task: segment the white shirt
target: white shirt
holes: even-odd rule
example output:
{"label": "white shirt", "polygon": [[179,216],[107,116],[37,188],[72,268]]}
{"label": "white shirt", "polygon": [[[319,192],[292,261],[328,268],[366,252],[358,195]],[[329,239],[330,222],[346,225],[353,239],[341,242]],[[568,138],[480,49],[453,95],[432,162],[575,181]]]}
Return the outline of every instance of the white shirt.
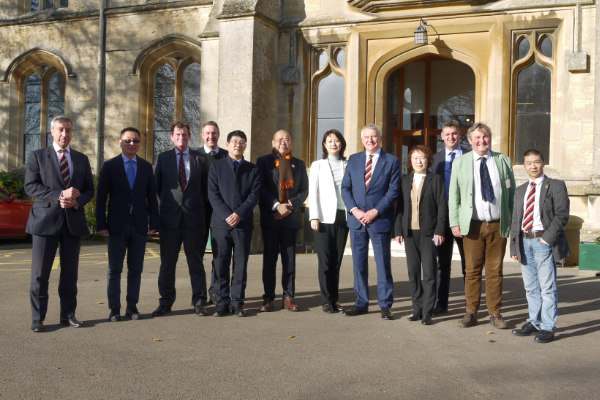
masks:
{"label": "white shirt", "polygon": [[[74,176],[73,175],[73,167],[71,157],[71,152],[69,144],[64,150],[65,150],[65,154],[68,164],[70,177]],[[59,145],[54,142],[53,143],[53,147],[55,151],[57,157],[59,168],[60,170],[60,164],[61,154],[62,150]]]}
{"label": "white shirt", "polygon": [[[376,165],[376,164],[381,153],[381,148],[379,148],[373,153],[372,163],[372,167],[371,171],[374,172]],[[366,157],[365,164],[365,170],[366,168],[366,163],[368,162],[370,153],[366,151],[365,152]]]}
{"label": "white shirt", "polygon": [[414,173],[413,180],[413,184],[416,188],[417,187],[419,186],[421,181],[425,178],[426,174],[422,174]]}
{"label": "white shirt", "polygon": [[215,155],[219,153],[219,147],[217,147],[214,149],[209,148],[205,143],[203,146],[204,150],[208,156],[208,153],[209,155],[211,151],[214,151],[215,153]]}
{"label": "white shirt", "polygon": [[[542,184],[545,176],[543,173],[541,176],[537,178],[533,181],[530,178],[529,184],[526,190],[524,198],[523,215],[525,215],[527,203],[527,197],[531,189],[531,182],[535,182],[536,186],[535,194],[534,207],[534,211],[532,231],[543,231],[544,229],[541,219],[540,206],[540,202],[539,202]],[[523,227],[523,221],[521,221],[521,231]]]}
{"label": "white shirt", "polygon": [[[185,168],[186,178],[186,182],[189,181],[190,172],[189,151],[189,147],[184,151],[183,152],[183,156]],[[180,152],[179,150],[175,148],[176,156],[176,165],[177,169],[175,170],[179,172],[179,164]]]}
{"label": "white shirt", "polygon": [[481,163],[480,156],[474,151],[472,151],[473,157],[473,176],[474,180],[473,185],[473,219],[481,221],[488,221],[488,222],[500,219],[500,207],[501,189],[498,169],[492,154],[490,150],[484,157],[486,158],[486,162],[493,188],[494,195],[494,199],[491,203],[483,200],[482,195],[481,186],[480,167]]}

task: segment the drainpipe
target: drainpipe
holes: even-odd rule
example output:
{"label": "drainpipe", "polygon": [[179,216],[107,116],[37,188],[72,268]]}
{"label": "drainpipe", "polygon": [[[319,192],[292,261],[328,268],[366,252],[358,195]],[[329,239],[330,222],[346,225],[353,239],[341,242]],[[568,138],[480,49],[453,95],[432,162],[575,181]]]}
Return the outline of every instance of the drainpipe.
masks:
{"label": "drainpipe", "polygon": [[106,0],[100,0],[99,17],[98,53],[97,91],[96,118],[96,162],[95,171],[98,175],[104,160],[104,131],[105,103],[104,99],[105,93],[105,46],[106,24],[105,18]]}

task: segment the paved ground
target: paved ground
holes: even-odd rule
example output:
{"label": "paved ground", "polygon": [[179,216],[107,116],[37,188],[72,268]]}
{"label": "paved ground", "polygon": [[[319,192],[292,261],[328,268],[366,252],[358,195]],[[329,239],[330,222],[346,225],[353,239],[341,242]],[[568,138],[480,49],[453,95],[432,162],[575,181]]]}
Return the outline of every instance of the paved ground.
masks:
{"label": "paved ground", "polygon": [[[177,280],[178,298],[171,316],[116,323],[107,322],[106,287],[106,246],[101,244],[86,244],[82,249],[79,283],[79,304],[77,316],[89,325],[82,329],[64,328],[58,325],[57,269],[51,276],[50,303],[45,333],[35,334],[30,331],[29,282],[30,244],[19,242],[0,242],[0,399],[353,399],[545,399],[598,398],[600,322],[600,280],[592,275],[583,275],[572,269],[559,270],[560,315],[556,342],[545,345],[535,344],[532,338],[516,338],[508,331],[494,330],[487,322],[487,312],[480,312],[480,325],[467,329],[458,328],[457,321],[463,314],[462,278],[457,274],[460,266],[455,262],[451,287],[450,313],[434,320],[434,325],[427,327],[407,321],[410,310],[405,258],[393,259],[396,303],[393,308],[397,318],[393,321],[381,320],[374,300],[369,315],[350,318],[340,314],[328,315],[321,311],[318,293],[316,255],[298,255],[297,299],[306,311],[295,313],[279,310],[266,314],[256,313],[261,301],[261,255],[251,256],[248,274],[248,317],[197,317],[189,306],[191,295],[185,263],[180,261]],[[505,270],[503,312],[511,325],[521,325],[526,317],[526,304],[518,264],[506,263]],[[157,305],[158,246],[152,243],[148,248],[139,307],[141,312],[149,314]],[[341,275],[342,302],[348,306],[353,302],[351,257],[345,257]],[[375,272],[372,268],[371,293],[375,294]]]}

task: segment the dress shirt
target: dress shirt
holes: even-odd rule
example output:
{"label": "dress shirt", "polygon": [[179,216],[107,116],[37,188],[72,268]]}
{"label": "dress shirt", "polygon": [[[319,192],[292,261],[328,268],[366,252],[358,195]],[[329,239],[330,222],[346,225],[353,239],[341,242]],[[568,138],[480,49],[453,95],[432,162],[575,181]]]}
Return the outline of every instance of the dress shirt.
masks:
{"label": "dress shirt", "polygon": [[[73,175],[73,166],[71,158],[70,146],[69,145],[64,149],[65,151],[65,156],[67,160],[69,168],[69,173],[71,178]],[[55,151],[56,154],[59,167],[60,169],[61,150],[62,150],[59,145],[54,142],[53,143],[53,147]]]}
{"label": "dress shirt", "polygon": [[473,157],[473,178],[474,178],[472,199],[473,197],[473,219],[481,221],[488,221],[488,222],[500,219],[500,206],[499,202],[501,197],[501,184],[499,174],[498,169],[491,151],[489,151],[484,157],[486,158],[486,162],[493,188],[495,198],[491,203],[483,200],[482,196],[481,187],[480,167],[481,163],[480,156],[474,151],[472,151]]}
{"label": "dress shirt", "polygon": [[134,156],[131,160],[122,153],[122,158],[124,163],[125,171],[127,171],[128,162],[133,160],[134,177],[137,176],[137,157]]}
{"label": "dress shirt", "polygon": [[[189,181],[190,172],[189,151],[189,147],[183,152],[184,166],[185,164],[186,181]],[[176,149],[175,148],[176,156],[176,171],[179,171],[179,165],[180,151]]]}
{"label": "dress shirt", "polygon": [[[541,219],[540,206],[540,195],[541,191],[542,183],[546,175],[542,174],[541,176],[532,181],[530,178],[529,184],[525,193],[524,200],[524,210],[523,215],[525,215],[527,203],[527,195],[529,194],[531,187],[531,182],[535,182],[536,186],[534,205],[533,224],[532,231],[543,231],[544,229]],[[521,229],[523,228],[522,223],[524,221],[521,221]]]}
{"label": "dress shirt", "polygon": [[[374,173],[376,166],[376,164],[381,153],[381,148],[379,148],[373,153],[372,164],[372,170]],[[365,164],[365,168],[366,170],[366,165],[368,161],[370,153],[366,151],[365,152],[366,157]]]}
{"label": "dress shirt", "polygon": [[445,148],[445,160],[446,162],[450,162],[451,160],[450,153],[453,152],[455,153],[455,159],[461,156],[462,156],[463,152],[462,148],[459,146],[454,150],[452,151],[447,148]]}
{"label": "dress shirt", "polygon": [[212,150],[213,151],[215,152],[214,155],[218,154],[219,152],[219,148],[218,146],[214,149],[209,148],[205,143],[203,146],[204,150],[208,156]]}

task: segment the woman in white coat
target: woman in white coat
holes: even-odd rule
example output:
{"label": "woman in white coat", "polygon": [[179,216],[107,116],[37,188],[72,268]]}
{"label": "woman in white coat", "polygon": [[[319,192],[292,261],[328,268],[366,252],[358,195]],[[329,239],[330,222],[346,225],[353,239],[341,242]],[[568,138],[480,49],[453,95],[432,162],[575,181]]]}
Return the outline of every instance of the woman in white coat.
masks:
{"label": "woman in white coat", "polygon": [[344,137],[338,130],[332,129],[324,134],[322,144],[323,158],[312,163],[310,168],[309,187],[309,215],[311,227],[315,232],[315,240],[318,257],[318,274],[323,307],[323,312],[332,313],[343,311],[338,299],[339,291],[339,273],[347,240],[348,232],[345,207],[341,195],[341,184],[346,166],[346,160],[344,156],[346,145]]}

